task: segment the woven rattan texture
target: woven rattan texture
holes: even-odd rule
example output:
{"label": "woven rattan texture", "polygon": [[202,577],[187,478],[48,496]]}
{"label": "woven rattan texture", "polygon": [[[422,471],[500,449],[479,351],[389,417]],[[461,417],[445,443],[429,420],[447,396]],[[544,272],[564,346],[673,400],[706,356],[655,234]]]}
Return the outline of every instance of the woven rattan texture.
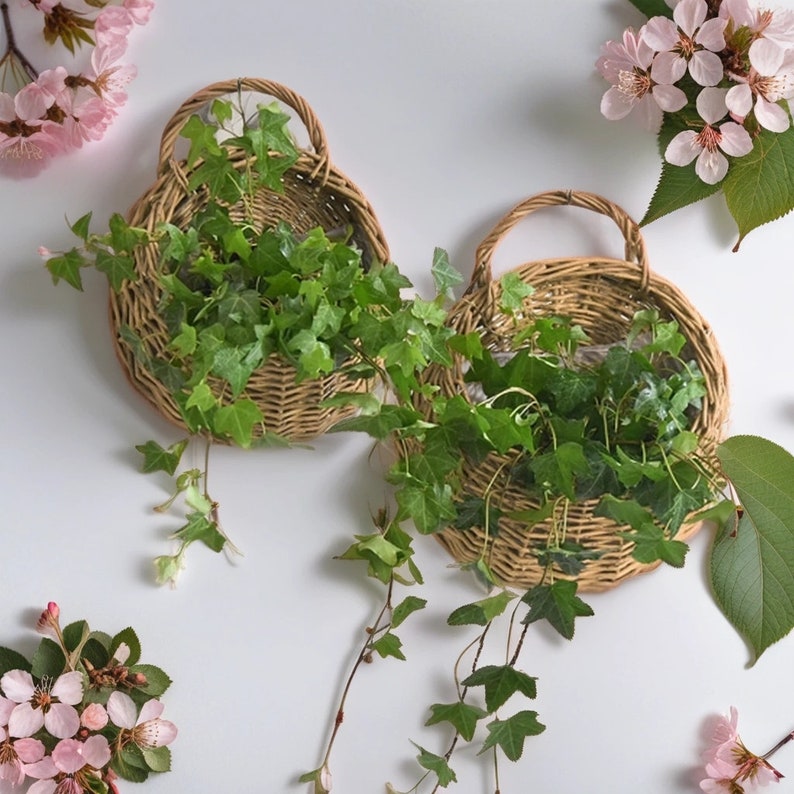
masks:
{"label": "woven rattan texture", "polygon": [[[174,151],[181,128],[191,115],[205,109],[214,99],[245,91],[276,99],[294,111],[307,130],[310,143],[284,177],[284,194],[261,188],[254,198],[252,217],[261,229],[285,220],[298,234],[319,226],[328,232],[351,227],[353,243],[363,251],[363,262],[389,261],[388,246],[372,207],[357,186],[331,164],[323,129],[306,101],[289,89],[267,80],[249,78],[212,84],[186,100],[166,125],[162,137],[157,180],[132,208],[128,216],[129,223],[152,231],[163,221],[184,228],[207,203],[207,193],[187,190],[187,167],[184,160],[175,160]],[[110,309],[116,352],[132,384],[164,417],[184,427],[177,405],[167,388],[144,367],[133,346],[124,340],[122,330],[128,326],[144,343],[148,357],[167,358],[168,333],[157,309],[162,294],[157,277],[160,268],[158,247],[152,243],[136,256],[137,282],[129,282],[117,293],[111,293]],[[339,391],[363,391],[370,387],[367,381],[351,381],[341,374],[295,383],[295,368],[283,357],[273,354],[252,376],[244,393],[258,404],[264,416],[267,430],[297,441],[317,437],[350,411],[346,409],[320,407],[321,402]],[[245,153],[240,149],[230,155],[236,169],[246,168]]]}
{"label": "woven rattan texture", "polygon": [[[727,378],[725,364],[709,326],[679,289],[648,269],[644,244],[637,225],[617,206],[594,194],[561,191],[537,195],[520,204],[499,223],[479,247],[470,287],[452,310],[448,322],[459,333],[477,332],[491,351],[510,351],[512,337],[539,315],[567,315],[584,328],[594,344],[609,344],[624,339],[634,312],[646,308],[658,310],[663,320],[676,319],[689,343],[684,354],[696,360],[704,373],[708,393],[692,429],[701,436],[701,451],[710,456],[723,434],[728,412]],[[597,257],[560,258],[526,263],[512,271],[535,289],[517,322],[500,311],[500,280],[491,278],[491,254],[502,237],[523,217],[542,208],[570,204],[609,216],[617,223],[626,242],[626,260]],[[483,529],[461,530],[449,528],[435,536],[458,562],[475,562],[486,548],[486,557],[493,572],[506,584],[528,588],[538,583],[543,572],[531,550],[548,538],[549,523],[538,524],[528,531],[521,521],[502,518],[497,538],[487,537]],[[632,544],[619,537],[619,528],[611,519],[593,516],[594,501],[570,505],[567,516],[567,537],[604,553],[598,560],[589,561],[577,580],[582,591],[608,590],[626,579],[657,566],[638,563],[632,556]],[[480,465],[463,464],[463,492],[481,496],[493,481],[493,503],[506,511],[523,511],[539,507],[510,481],[511,457],[493,454]],[[467,394],[464,382],[465,359],[458,356],[452,368],[429,367],[424,380],[439,387],[442,394]],[[686,539],[699,528],[692,522],[682,528],[677,538]]]}

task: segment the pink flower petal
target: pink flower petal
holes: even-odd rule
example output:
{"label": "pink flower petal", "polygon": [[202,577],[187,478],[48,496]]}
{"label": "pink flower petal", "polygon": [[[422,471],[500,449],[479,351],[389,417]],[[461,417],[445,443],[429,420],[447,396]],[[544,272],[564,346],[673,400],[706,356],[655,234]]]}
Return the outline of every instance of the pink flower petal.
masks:
{"label": "pink flower petal", "polygon": [[83,695],[83,679],[82,674],[78,671],[72,671],[61,675],[55,682],[51,690],[52,694],[62,702],[71,705],[77,705],[82,701]]}
{"label": "pink flower petal", "polygon": [[624,118],[632,111],[632,105],[625,95],[617,88],[613,86],[605,92],[601,100],[600,109],[603,116],[610,120],[619,120]]}
{"label": "pink flower petal", "polygon": [[693,79],[701,86],[715,86],[722,80],[723,74],[723,67],[722,62],[718,55],[712,52],[705,50],[699,50],[694,53],[689,63],[689,71]]}
{"label": "pink flower petal", "polygon": [[17,704],[13,701],[3,697],[0,697],[0,727],[3,727],[7,725],[9,717],[11,713]]}
{"label": "pink flower petal", "polygon": [[673,15],[675,22],[688,37],[692,37],[704,21],[707,13],[707,5],[705,0],[681,0],[675,7]]}
{"label": "pink flower petal", "polygon": [[114,691],[110,696],[106,708],[110,719],[117,727],[131,729],[135,727],[138,715],[137,709],[131,698],[127,695],[119,691]]}
{"label": "pink flower petal", "polygon": [[679,40],[679,34],[677,25],[672,20],[662,16],[656,16],[649,20],[643,29],[643,38],[644,42],[659,53],[671,50],[675,47]]}
{"label": "pink flower petal", "polygon": [[692,130],[686,130],[678,134],[671,140],[666,149],[664,157],[666,161],[674,165],[681,166],[685,166],[692,162],[700,152],[701,148],[697,141],[697,133]]}
{"label": "pink flower petal", "polygon": [[669,112],[676,112],[685,106],[687,102],[686,94],[682,90],[676,86],[670,85],[655,85],[651,92],[654,100],[658,105],[661,110]]}
{"label": "pink flower petal", "polygon": [[729,165],[727,159],[718,151],[709,151],[705,149],[698,155],[695,165],[695,169],[698,176],[703,182],[711,185],[719,182],[725,177]]}
{"label": "pink flower petal", "polygon": [[69,774],[72,774],[82,768],[86,763],[83,753],[83,743],[75,739],[69,738],[64,738],[55,747],[52,752],[52,757],[55,764],[59,771]]}
{"label": "pink flower petal", "polygon": [[663,51],[658,54],[654,60],[651,71],[652,78],[658,83],[671,85],[681,79],[686,72],[687,68],[687,63],[685,59],[673,52]]}
{"label": "pink flower petal", "polygon": [[84,742],[82,753],[85,760],[89,765],[96,769],[101,769],[108,764],[111,758],[111,753],[107,739],[103,736],[99,735],[92,735]]}
{"label": "pink flower petal", "polygon": [[789,126],[789,117],[785,110],[779,105],[768,101],[759,96],[757,97],[754,110],[756,119],[760,125],[766,129],[776,133],[785,132]]}
{"label": "pink flower petal", "polygon": [[44,757],[45,751],[43,743],[37,739],[27,738],[20,738],[14,742],[13,746],[16,753],[19,758],[23,763],[30,764],[38,762]]}
{"label": "pink flower petal", "polygon": [[725,98],[727,91],[724,89],[713,87],[705,87],[698,95],[696,102],[696,106],[699,114],[708,124],[713,125],[724,118],[727,113],[727,108]]}
{"label": "pink flower petal", "polygon": [[56,783],[50,779],[45,780],[40,780],[33,784],[28,790],[27,794],[53,794],[56,789]]}
{"label": "pink flower petal", "polygon": [[79,714],[73,706],[63,703],[53,703],[44,716],[44,724],[47,730],[51,734],[55,737],[61,739],[67,739],[74,736],[80,728],[80,721]]}
{"label": "pink flower petal", "polygon": [[750,61],[753,68],[760,74],[764,76],[773,76],[777,74],[784,60],[784,49],[765,38],[760,38],[753,42],[749,50]]}
{"label": "pink flower petal", "polygon": [[170,744],[176,737],[178,732],[175,724],[169,721],[157,718],[140,724],[136,729],[136,739],[141,746],[154,748],[164,746]]}
{"label": "pink flower petal", "polygon": [[31,674],[25,671],[19,670],[11,670],[4,674],[0,680],[0,689],[2,689],[6,697],[17,703],[22,703],[30,699],[35,692],[35,688]]}
{"label": "pink flower petal", "polygon": [[164,709],[164,704],[160,701],[156,699],[150,699],[143,705],[137,720],[138,724],[160,717]]}
{"label": "pink flower petal", "polygon": [[748,84],[740,84],[730,88],[725,95],[725,103],[728,109],[733,115],[743,119],[752,109],[753,103],[752,92]]}
{"label": "pink flower petal", "polygon": [[727,154],[736,157],[742,157],[752,151],[753,145],[752,138],[743,126],[732,122],[728,122],[720,126],[721,139],[719,145],[722,150]]}
{"label": "pink flower petal", "polygon": [[44,724],[44,715],[40,709],[34,709],[27,701],[16,706],[10,716],[8,726],[8,731],[11,736],[24,738],[34,735]]}
{"label": "pink flower petal", "polygon": [[[58,773],[58,769],[51,756],[46,756],[38,762],[30,764],[26,764],[24,768],[25,773],[30,777],[37,779],[46,779],[54,777]],[[32,791],[33,789],[28,790]]]}
{"label": "pink flower petal", "polygon": [[696,43],[706,49],[716,53],[724,49],[726,44],[724,34],[727,20],[718,18],[714,18],[705,21],[700,28],[695,38]]}

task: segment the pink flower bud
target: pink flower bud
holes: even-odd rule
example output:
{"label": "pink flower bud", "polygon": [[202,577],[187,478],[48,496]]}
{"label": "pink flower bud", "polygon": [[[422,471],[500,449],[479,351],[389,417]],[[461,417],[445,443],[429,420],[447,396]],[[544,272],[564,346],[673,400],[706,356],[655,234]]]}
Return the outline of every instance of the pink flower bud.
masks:
{"label": "pink flower bud", "polygon": [[45,246],[40,246],[37,250],[40,257],[46,262],[53,257],[53,252]]}
{"label": "pink flower bud", "polygon": [[105,708],[100,703],[91,703],[83,710],[80,720],[82,725],[86,728],[93,731],[98,731],[105,727],[108,721],[108,716]]}
{"label": "pink flower bud", "polygon": [[60,614],[60,608],[56,602],[50,601],[47,606],[47,610],[53,618],[57,620]]}

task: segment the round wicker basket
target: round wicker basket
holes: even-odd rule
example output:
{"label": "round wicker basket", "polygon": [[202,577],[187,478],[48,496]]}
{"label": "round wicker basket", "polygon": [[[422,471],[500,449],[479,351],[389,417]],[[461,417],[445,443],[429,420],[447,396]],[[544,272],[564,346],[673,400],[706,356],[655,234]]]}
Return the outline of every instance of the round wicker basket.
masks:
{"label": "round wicker basket", "polygon": [[[728,411],[726,367],[710,328],[678,288],[649,270],[644,242],[637,224],[618,206],[595,194],[559,190],[540,194],[523,201],[498,222],[477,249],[475,267],[467,291],[451,310],[447,322],[459,333],[477,332],[490,351],[511,351],[511,339],[538,316],[561,315],[582,326],[594,344],[612,344],[624,339],[634,313],[642,309],[657,309],[663,320],[675,319],[688,342],[687,357],[696,359],[705,377],[707,394],[692,428],[701,438],[701,452],[709,456],[722,437]],[[538,210],[559,205],[581,207],[609,217],[617,224],[625,240],[625,260],[597,257],[560,258],[529,262],[513,270],[536,290],[515,318],[500,312],[501,281],[492,277],[491,258],[499,242],[522,218]],[[528,529],[523,522],[502,516],[497,537],[489,537],[479,528],[463,530],[448,527],[435,536],[458,562],[474,562],[482,556],[484,547],[489,567],[504,584],[528,588],[538,583],[543,572],[532,551],[549,536],[549,523],[542,523]],[[597,500],[570,504],[567,514],[567,537],[603,554],[599,559],[590,560],[577,578],[580,590],[593,592],[610,589],[626,579],[657,566],[638,563],[632,556],[633,544],[619,536],[620,528],[610,519],[592,515]],[[524,511],[539,508],[520,488],[505,479],[507,457],[493,454],[478,466],[465,461],[462,476],[463,494],[481,495],[495,482],[494,492],[503,511]],[[423,377],[443,394],[467,394],[464,378],[467,361],[456,355],[453,367],[430,366]],[[699,527],[698,523],[684,524],[676,538],[690,537]],[[427,411],[429,405],[418,402],[419,407]]]}
{"label": "round wicker basket", "polygon": [[[299,234],[320,226],[327,232],[352,228],[351,243],[361,250],[363,263],[389,261],[389,249],[372,207],[359,189],[331,164],[325,135],[318,119],[304,99],[281,84],[257,78],[243,78],[212,84],[187,99],[169,120],[162,135],[156,181],[137,201],[128,214],[128,223],[151,231],[164,221],[183,228],[208,201],[206,192],[187,190],[189,171],[185,161],[175,159],[175,147],[185,122],[194,114],[204,111],[214,99],[248,92],[276,99],[294,111],[308,134],[309,146],[301,149],[298,161],[284,174],[284,193],[277,193],[263,187],[255,194],[253,218],[263,229],[284,220]],[[158,284],[159,252],[156,243],[141,248],[134,261],[139,280],[126,283],[120,291],[110,293],[110,313],[116,352],[133,386],[165,417],[184,428],[180,412],[168,388],[146,368],[146,359],[165,358],[169,340],[164,321],[157,312],[162,290]],[[250,378],[244,394],[257,403],[265,418],[266,429],[294,441],[307,440],[319,436],[353,409],[323,407],[322,402],[340,391],[366,391],[370,385],[366,380],[353,381],[339,373],[297,383],[295,366],[279,355],[272,355]],[[238,170],[246,167],[245,151],[231,150],[230,159]],[[127,328],[144,344],[144,352],[128,341]],[[237,210],[241,208],[231,208],[232,218]]]}

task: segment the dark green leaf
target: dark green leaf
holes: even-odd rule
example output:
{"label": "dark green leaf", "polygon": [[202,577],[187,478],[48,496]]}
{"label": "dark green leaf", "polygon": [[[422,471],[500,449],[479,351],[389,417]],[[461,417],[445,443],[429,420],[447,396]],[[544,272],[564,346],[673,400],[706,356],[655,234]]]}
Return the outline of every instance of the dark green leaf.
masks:
{"label": "dark green leaf", "polygon": [[402,644],[400,639],[394,634],[390,632],[386,632],[377,640],[370,645],[371,649],[379,654],[383,658],[390,656],[405,661],[405,657],[401,650]]}
{"label": "dark green leaf", "polygon": [[82,216],[76,221],[70,225],[70,230],[78,237],[85,242],[88,239],[90,227],[90,223],[92,218],[92,212],[88,212]]}
{"label": "dark green leaf", "polygon": [[577,617],[590,616],[594,614],[590,606],[577,596],[577,583],[573,581],[558,580],[550,584],[542,584],[534,586],[522,597],[522,601],[529,606],[529,611],[521,623],[528,624],[541,620],[546,620],[554,627],[557,632],[567,639],[573,639],[575,628],[575,621]]}
{"label": "dark green leaf", "polygon": [[391,628],[395,628],[401,624],[408,616],[414,612],[426,608],[427,600],[414,596],[408,596],[399,604],[393,609],[391,623]]}
{"label": "dark green leaf", "polygon": [[216,553],[221,551],[225,545],[226,539],[219,531],[216,523],[208,518],[205,514],[198,512],[193,512],[186,515],[187,523],[179,529],[173,533],[173,537],[185,543],[200,541]]}
{"label": "dark green leaf", "polygon": [[477,669],[469,676],[461,682],[465,687],[483,686],[485,690],[485,700],[488,711],[492,714],[508,701],[514,694],[519,693],[531,699],[535,698],[537,693],[536,684],[537,679],[517,670],[511,665],[487,665]]}
{"label": "dark green leaf", "polygon": [[163,471],[173,476],[181,460],[182,455],[188,443],[187,439],[174,443],[166,449],[155,441],[151,440],[141,445],[136,445],[135,449],[145,456],[141,471],[148,473],[159,471]]}
{"label": "dark green leaf", "polygon": [[663,0],[629,0],[639,11],[649,18],[656,16],[664,16],[670,18],[673,16],[673,9]]}
{"label": "dark green leaf", "polygon": [[138,664],[129,666],[130,673],[139,673],[145,676],[147,683],[138,689],[149,697],[159,698],[168,688],[172,682],[169,676],[161,668],[148,664]]}
{"label": "dark green leaf", "polygon": [[58,678],[66,669],[66,659],[60,646],[45,636],[40,642],[32,658],[30,671],[35,678],[40,679],[44,677]]}
{"label": "dark green leaf", "polygon": [[430,707],[431,717],[424,723],[428,726],[445,722],[451,723],[464,740],[471,741],[474,735],[477,722],[488,715],[485,711],[479,708],[458,701],[451,704],[434,704]]}
{"label": "dark green leaf", "polygon": [[9,671],[19,669],[27,672],[31,672],[31,662],[15,650],[3,647],[0,647],[0,677]]}
{"label": "dark green leaf", "polygon": [[524,742],[526,738],[540,734],[545,730],[545,726],[537,720],[537,711],[522,711],[504,720],[494,720],[486,726],[489,733],[484,742],[483,747],[480,753],[497,746],[501,748],[507,758],[512,761],[517,761],[522,755]]}
{"label": "dark green leaf", "polygon": [[454,610],[447,619],[448,625],[479,625],[484,626],[503,613],[512,600],[516,598],[515,594],[508,591],[503,591],[495,595],[473,603],[462,606]]}
{"label": "dark green leaf", "polygon": [[784,448],[765,439],[752,436],[734,436],[719,445],[717,452],[724,473],[734,487],[744,512],[738,523],[730,522],[717,534],[711,553],[710,566],[712,585],[718,603],[728,619],[753,648],[753,662],[772,644],[788,634],[794,624],[794,458]]}
{"label": "dark green leaf", "polygon": [[109,650],[112,656],[123,642],[129,649],[129,655],[125,663],[127,666],[136,664],[139,660],[141,655],[141,645],[136,633],[133,628],[127,627],[113,637]]}
{"label": "dark green leaf", "polygon": [[171,755],[169,746],[159,746],[161,747],[150,748],[146,747],[142,748],[142,755],[147,765],[152,771],[160,773],[170,771],[171,767]]}
{"label": "dark green leaf", "polygon": [[76,249],[74,249],[58,256],[51,257],[46,262],[46,266],[52,276],[53,283],[56,284],[62,279],[76,289],[82,291],[83,287],[80,269],[87,265],[82,256]]}

